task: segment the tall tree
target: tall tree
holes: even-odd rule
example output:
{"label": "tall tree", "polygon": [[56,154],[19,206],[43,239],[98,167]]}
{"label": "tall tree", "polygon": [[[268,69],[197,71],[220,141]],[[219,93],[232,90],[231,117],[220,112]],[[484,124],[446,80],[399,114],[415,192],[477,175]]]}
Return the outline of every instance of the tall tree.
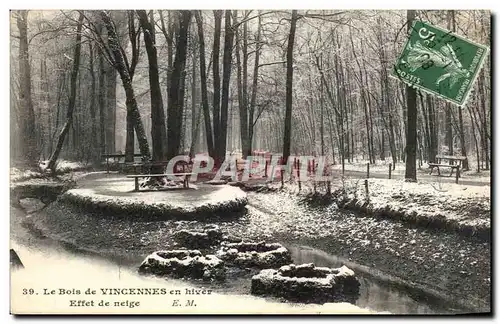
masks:
{"label": "tall tree", "polygon": [[[244,160],[249,155],[248,151],[250,144],[248,136],[248,112],[243,93],[245,87],[242,80],[243,76],[241,59],[241,37],[237,27],[235,33],[236,52],[237,68],[237,78],[238,100],[239,111],[240,129],[240,133],[242,153]],[[238,11],[234,10],[234,21],[237,25],[237,12]],[[245,50],[243,50],[243,56],[245,56]]]}
{"label": "tall tree", "polygon": [[[99,123],[99,137],[100,154],[102,155],[106,153],[106,138],[105,134],[106,112],[106,95],[105,72],[106,74],[105,65],[105,53],[101,51],[98,58],[98,92],[97,99],[98,103]],[[103,32],[103,28],[102,24],[99,24],[95,33],[101,36]]]}
{"label": "tall tree", "polygon": [[[258,14],[257,35],[255,41],[255,52],[253,73],[252,80],[252,92],[250,102],[248,118],[249,118],[248,127],[248,132],[249,146],[246,154],[250,156],[252,149],[252,139],[253,139],[255,123],[254,118],[258,88],[258,83],[259,71],[260,63],[259,65],[262,44],[261,43],[262,17],[259,12]],[[247,24],[245,21],[245,30]]]}
{"label": "tall tree", "polygon": [[68,107],[66,117],[66,121],[58,137],[57,143],[53,153],[52,154],[47,165],[47,169],[50,170],[55,171],[55,165],[60,153],[64,143],[67,134],[72,124],[73,120],[73,114],[75,106],[76,93],[77,89],[76,88],[78,75],[80,64],[81,42],[81,34],[84,16],[82,12],[80,12],[79,15],[77,28],[76,33],[76,39],[73,58],[73,64],[71,72],[70,81],[70,91]]}
{"label": "tall tree", "polygon": [[[155,40],[154,36],[155,32],[154,25],[148,20],[148,16],[145,10],[137,10],[137,12],[144,36],[144,40],[148,57],[149,67],[149,78],[151,105],[151,116],[152,126],[151,130],[152,146],[152,161],[162,161],[167,153],[165,149],[166,139],[165,116],[159,77],[157,52]],[[152,173],[162,172],[162,166],[153,166]]]}
{"label": "tall tree", "polygon": [[286,87],[285,118],[284,128],[283,143],[283,161],[287,161],[290,155],[291,145],[291,122],[292,118],[293,80],[293,55],[294,43],[296,28],[297,21],[298,19],[297,10],[292,10],[291,22],[290,27],[290,31],[288,37],[288,41],[286,57],[287,62],[286,65]]}
{"label": "tall tree", "polygon": [[21,151],[21,157],[23,161],[29,165],[35,164],[37,159],[36,152],[35,115],[33,105],[31,87],[31,71],[28,47],[28,25],[27,27],[28,14],[28,10],[19,10],[17,13],[17,24],[19,31],[19,63],[20,85],[19,97],[20,109],[19,119],[21,132],[21,137],[23,140],[20,145]]}
{"label": "tall tree", "polygon": [[[191,94],[191,140],[189,152],[189,156],[192,158],[194,157],[198,139],[199,135],[199,125],[201,118],[201,110],[197,109],[198,103],[197,78],[196,68],[197,62],[197,52],[196,47],[193,43],[192,50],[192,61]],[[196,36],[193,36],[193,42],[196,42]]]}
{"label": "tall tree", "polygon": [[216,168],[221,161],[218,161],[218,157],[220,148],[220,88],[221,87],[220,82],[219,61],[220,51],[220,46],[221,28],[223,11],[219,10],[214,10],[214,38],[212,54],[213,80],[213,121],[214,143],[214,156]]}
{"label": "tall tree", "polygon": [[108,40],[109,50],[105,49],[114,67],[119,73],[125,91],[126,99],[127,114],[130,114],[136,134],[141,154],[147,159],[151,157],[149,146],[140,114],[134,90],[132,86],[132,80],[130,74],[130,69],[128,65],[124,51],[119,42],[114,25],[109,14],[105,11],[100,11],[100,16],[108,32]]}
{"label": "tall tree", "polygon": [[115,142],[116,128],[116,87],[117,71],[110,65],[105,65],[106,72],[105,76],[106,80],[106,124],[105,128],[106,144],[106,149],[108,153],[112,153],[116,152]]}
{"label": "tall tree", "polygon": [[[128,29],[129,39],[132,51],[132,56],[130,65],[129,70],[130,79],[132,80],[135,73],[135,69],[139,60],[140,52],[140,48],[141,24],[139,23],[136,30],[135,23],[135,15],[134,11],[130,10],[127,12],[128,20]],[[135,145],[134,126],[132,115],[127,110],[126,119],[126,133],[125,156],[125,162],[134,162]]]}
{"label": "tall tree", "polygon": [[216,161],[222,162],[224,160],[226,153],[226,149],[228,121],[229,92],[232,63],[232,54],[234,35],[234,30],[231,24],[231,10],[225,10],[225,32],[224,43],[223,66],[222,92],[221,97],[220,131],[218,140],[216,143],[216,157],[217,157]]}
{"label": "tall tree", "polygon": [[[406,142],[406,156],[405,181],[415,182],[417,181],[416,166],[417,132],[417,104],[416,89],[406,85],[407,118],[407,124],[408,126]],[[408,33],[410,33],[415,15],[415,10],[407,10],[407,19]]]}
{"label": "tall tree", "polygon": [[203,21],[201,11],[197,10],[195,13],[195,17],[197,25],[198,33],[199,50],[200,60],[200,76],[201,88],[202,104],[204,120],[206,138],[209,156],[214,157],[214,149],[212,129],[208,99],[207,82],[205,55],[205,46],[203,26]]}
{"label": "tall tree", "polygon": [[91,94],[90,103],[91,125],[91,142],[90,149],[91,159],[95,164],[99,162],[100,158],[98,154],[99,150],[98,149],[97,124],[98,126],[96,115],[96,107],[95,103],[96,103],[95,97],[96,91],[96,82],[94,66],[94,59],[95,53],[93,49],[92,42],[88,42],[89,50],[89,67],[91,78]]}
{"label": "tall tree", "polygon": [[181,133],[183,121],[184,93],[185,63],[186,63],[187,51],[188,34],[192,13],[188,10],[183,10],[179,12],[179,26],[176,43],[176,50],[171,77],[169,81],[170,85],[169,94],[169,102],[170,104],[167,109],[167,153],[166,158],[169,160],[178,154],[181,144]]}

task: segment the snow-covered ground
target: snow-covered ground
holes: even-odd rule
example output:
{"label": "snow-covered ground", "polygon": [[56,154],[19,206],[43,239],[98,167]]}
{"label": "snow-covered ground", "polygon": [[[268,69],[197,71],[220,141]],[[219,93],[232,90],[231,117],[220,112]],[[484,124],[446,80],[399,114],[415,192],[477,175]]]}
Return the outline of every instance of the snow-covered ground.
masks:
{"label": "snow-covered ground", "polygon": [[368,179],[368,192],[364,181],[358,180],[349,180],[344,182],[341,195],[336,198],[341,200],[342,207],[360,210],[376,216],[388,216],[411,222],[419,222],[442,228],[442,227],[487,237],[490,229],[491,206],[489,186],[469,186],[451,183],[414,183],[401,180],[375,179]]}
{"label": "snow-covered ground", "polygon": [[[44,172],[47,166],[48,160],[39,163],[39,170],[23,170],[16,167],[10,167],[10,181],[13,182],[23,181],[35,178],[41,178],[45,176],[43,172]],[[58,160],[56,164],[56,174],[62,174],[82,170],[88,168],[89,166],[82,162],[78,162],[63,160]]]}
{"label": "snow-covered ground", "polygon": [[[404,168],[401,176],[397,179],[388,179],[372,177],[368,179],[368,196],[365,185],[365,176],[358,177],[348,176],[343,177],[332,175],[331,190],[334,195],[334,200],[340,207],[365,213],[377,217],[382,216],[424,225],[431,223],[435,227],[452,230],[487,237],[490,229],[491,205],[491,188],[488,183],[475,183],[471,185],[463,179],[458,185],[451,181],[443,182],[447,177],[430,176],[424,179],[420,176],[417,183],[403,181]],[[314,195],[314,183],[310,180],[301,182],[300,191],[296,177],[291,180],[287,178],[284,183],[283,191],[302,196],[308,196],[312,202],[317,201],[322,195]],[[326,183],[316,183],[316,193],[327,193]],[[276,189],[281,188],[281,182],[275,182],[266,186]],[[482,180],[490,181],[489,177]]]}

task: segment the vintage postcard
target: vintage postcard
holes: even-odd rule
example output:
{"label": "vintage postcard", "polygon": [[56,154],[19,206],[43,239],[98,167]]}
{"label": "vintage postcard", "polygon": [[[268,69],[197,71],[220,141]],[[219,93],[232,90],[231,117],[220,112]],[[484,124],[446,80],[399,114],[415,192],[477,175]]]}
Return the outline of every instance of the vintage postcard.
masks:
{"label": "vintage postcard", "polygon": [[10,314],[397,314],[491,314],[491,196],[492,117],[491,12],[484,10],[238,10],[221,8],[216,10],[10,10]]}

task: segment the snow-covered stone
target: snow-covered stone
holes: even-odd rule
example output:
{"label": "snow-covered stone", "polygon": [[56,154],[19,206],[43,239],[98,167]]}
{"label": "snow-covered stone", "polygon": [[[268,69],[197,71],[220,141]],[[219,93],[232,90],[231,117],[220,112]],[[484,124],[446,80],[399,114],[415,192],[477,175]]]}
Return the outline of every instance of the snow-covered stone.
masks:
{"label": "snow-covered stone", "polygon": [[264,269],[258,274],[252,277],[251,293],[255,295],[268,295],[284,298],[293,301],[323,303],[333,301],[339,301],[354,300],[358,297],[360,283],[356,278],[354,272],[345,266],[337,269],[322,267],[316,267],[311,263],[309,264],[296,265],[292,264],[283,266],[277,270],[273,269]]}
{"label": "snow-covered stone", "polygon": [[202,232],[191,231],[187,230],[181,230],[175,233],[174,234],[174,238],[178,244],[184,247],[189,248],[208,248],[217,245],[221,242],[223,238],[223,234],[219,229],[209,228]]}
{"label": "snow-covered stone", "polygon": [[289,251],[279,243],[251,242],[247,242],[233,243],[223,242],[220,250],[215,254],[221,259],[232,265],[244,268],[252,267],[263,268],[275,268],[292,262],[291,255]]}
{"label": "snow-covered stone", "polygon": [[144,273],[151,273],[157,275],[165,275],[177,278],[185,278],[209,280],[219,280],[225,278],[225,269],[223,261],[213,255],[207,255],[203,256],[199,250],[172,250],[170,251],[157,251],[149,255],[142,263],[139,268],[139,272]]}

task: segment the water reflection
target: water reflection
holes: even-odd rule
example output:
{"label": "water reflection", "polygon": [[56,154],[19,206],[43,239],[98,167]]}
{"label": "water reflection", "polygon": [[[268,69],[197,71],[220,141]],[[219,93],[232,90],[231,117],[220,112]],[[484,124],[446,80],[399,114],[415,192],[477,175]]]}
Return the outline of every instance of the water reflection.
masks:
{"label": "water reflection", "polygon": [[[454,312],[453,310],[443,305],[438,305],[429,303],[424,300],[416,300],[410,296],[410,293],[390,286],[390,284],[376,282],[374,279],[355,271],[358,278],[361,284],[360,289],[360,295],[356,301],[349,301],[363,308],[369,308],[376,311],[387,311],[397,314],[442,314]],[[313,263],[317,266],[323,266],[335,268],[344,265],[343,261],[337,257],[320,250],[304,246],[288,245],[287,247],[290,251],[295,264],[309,263]]]}

